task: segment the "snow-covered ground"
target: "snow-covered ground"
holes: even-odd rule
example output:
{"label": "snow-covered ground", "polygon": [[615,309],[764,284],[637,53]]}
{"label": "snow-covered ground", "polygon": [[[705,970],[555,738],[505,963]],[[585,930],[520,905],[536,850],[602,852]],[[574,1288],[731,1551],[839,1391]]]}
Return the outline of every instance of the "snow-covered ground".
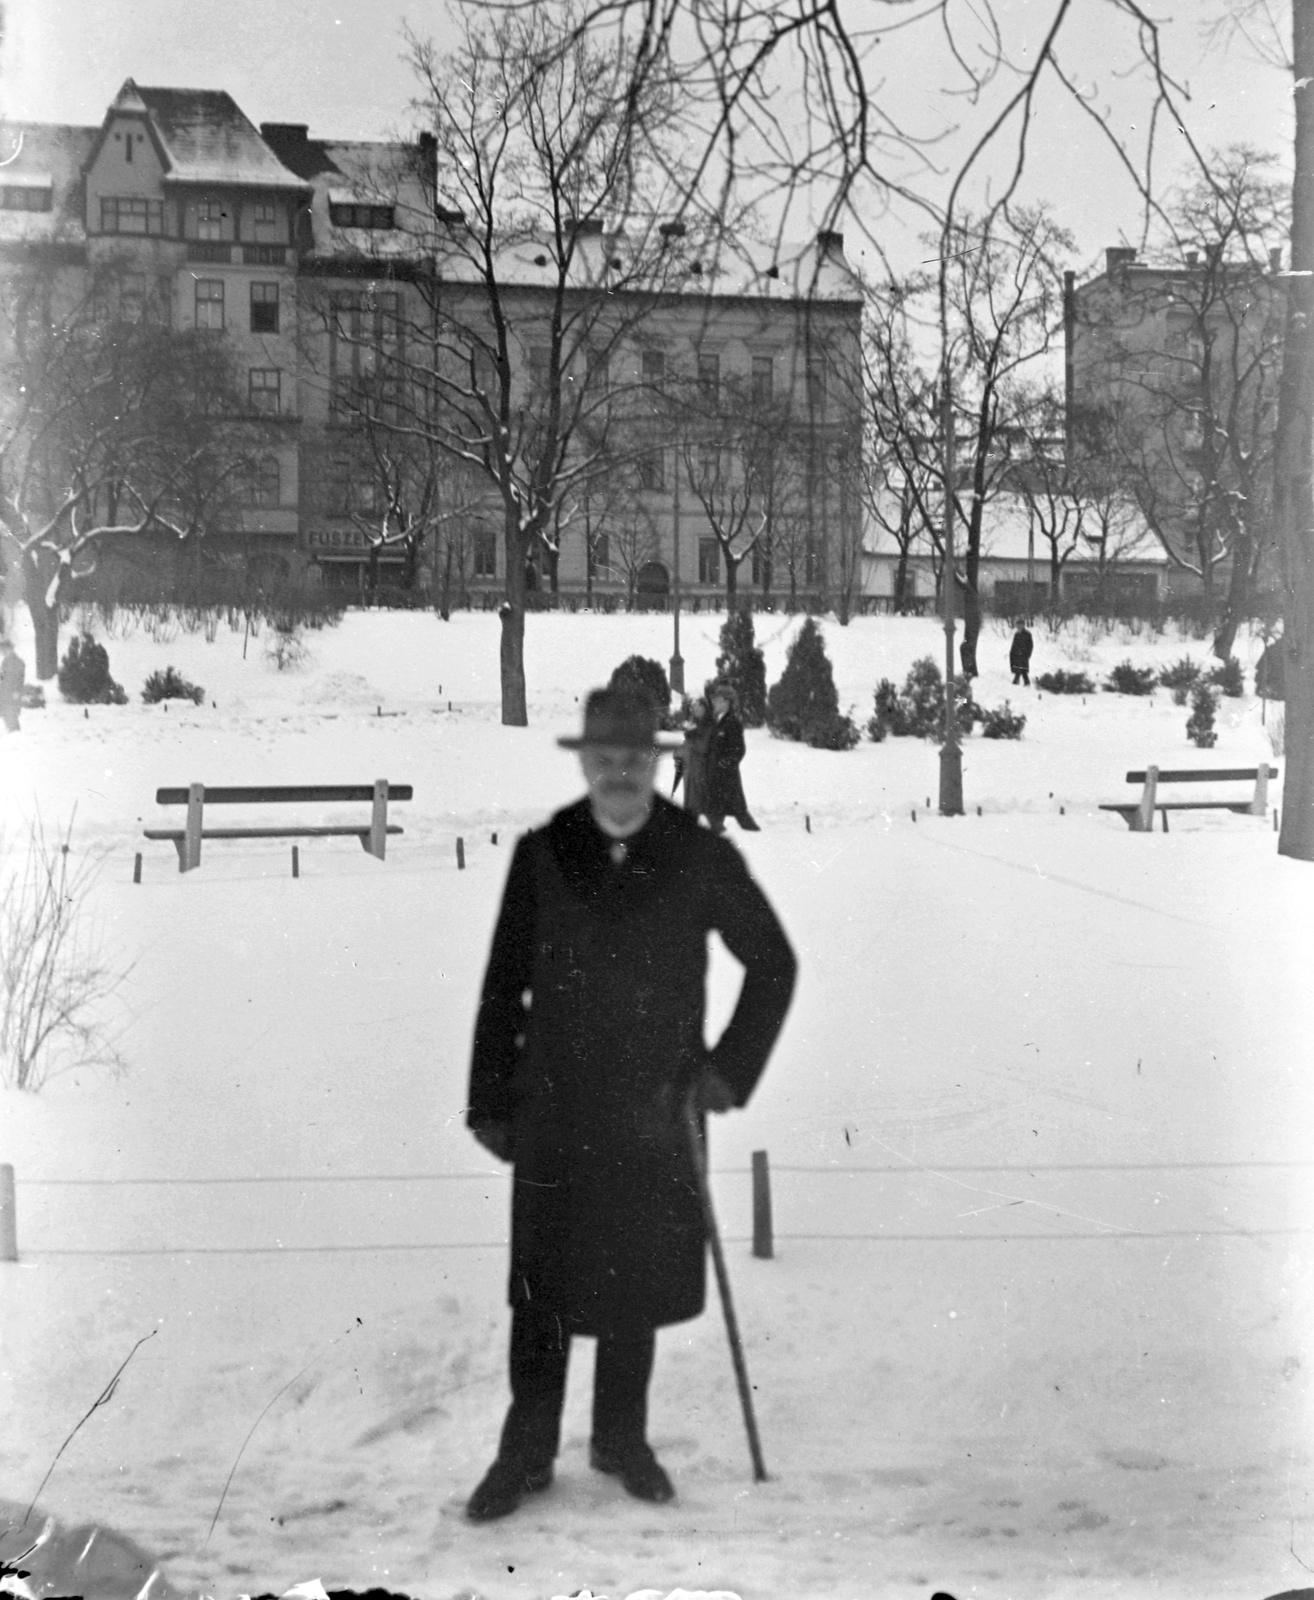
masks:
{"label": "snow-covered ground", "polygon": [[[531,616],[528,631],[531,728],[499,726],[495,618],[355,613],[310,640],[306,665],[282,674],[241,634],[109,637],[111,667],[134,703],[82,713],[57,697],[0,746],[0,817],[11,858],[36,807],[50,832],[75,813],[74,850],[107,852],[90,904],[103,949],[129,974],[107,1018],[129,1070],[69,1072],[34,1097],[0,1092],[0,1158],[17,1169],[20,1263],[0,1267],[5,1433],[0,1498],[26,1506],[66,1438],[139,1339],[151,1334],[53,1468],[40,1505],[63,1520],[121,1529],[164,1563],[151,1594],[233,1596],[319,1576],[328,1588],[381,1586],[429,1600],[722,1589],[752,1600],[837,1597],[1265,1596],[1311,1582],[1311,1048],[1314,878],[1276,853],[1271,823],[1221,812],[1182,814],[1169,834],[1135,835],[1097,802],[1135,797],[1123,774],[1146,763],[1233,766],[1274,758],[1258,701],[1223,700],[1216,749],[1197,752],[1170,697],[1060,699],[1010,687],[1005,632],[986,631],[977,699],[1026,711],[1021,742],[967,742],[964,818],[935,817],[936,747],[907,739],[825,754],[750,733],[744,785],[764,832],[738,840],[798,946],[803,976],[786,1030],[753,1105],[713,1126],[714,1181],[770,1479],[754,1485],[719,1312],[661,1334],[650,1433],[679,1490],[674,1507],[644,1507],[587,1468],[589,1345],[576,1349],[557,1484],[502,1524],[468,1525],[462,1504],[492,1455],[504,1405],[506,1176],[462,1130],[466,1056],[478,984],[514,834],[578,793],[577,769],[554,737],[578,724],[580,697],[629,653],[670,656],[669,618]],[[383,864],[347,840],[301,841],[299,881],[286,843],[207,843],[200,871],[180,876],[171,845],[144,841],[158,785],[373,780],[415,785]],[[875,682],[942,648],[934,622],[884,618],[825,628],[842,700],[865,722]],[[1205,642],[1037,630],[1036,671],[1207,658]],[[750,1256],[749,1157],[770,1152],[777,1257]],[[206,688],[205,706],[143,707],[141,681],[167,662]],[[692,616],[681,635],[691,685],[712,673],[720,617]],[[798,621],[758,619],[773,680]],[[713,1015],[726,1015],[735,974],[714,952]]]}

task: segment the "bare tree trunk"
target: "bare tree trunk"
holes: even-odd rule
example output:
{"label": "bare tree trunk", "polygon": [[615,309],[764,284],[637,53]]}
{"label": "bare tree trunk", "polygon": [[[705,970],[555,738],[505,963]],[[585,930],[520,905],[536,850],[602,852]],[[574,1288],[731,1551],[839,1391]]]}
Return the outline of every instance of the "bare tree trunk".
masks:
{"label": "bare tree trunk", "polygon": [[1286,769],[1278,852],[1305,861],[1314,861],[1314,277],[1296,275],[1314,273],[1314,0],[1293,0],[1293,72],[1296,115],[1291,264],[1278,423],[1275,523],[1282,546],[1285,591],[1284,648]]}
{"label": "bare tree trunk", "polygon": [[29,554],[24,561],[24,595],[33,626],[36,653],[35,678],[43,682],[54,678],[58,669],[58,605],[47,607],[45,597],[53,574],[41,571],[41,564]]}
{"label": "bare tree trunk", "polygon": [[515,507],[509,507],[506,512],[505,531],[506,569],[505,600],[499,612],[501,621],[500,668],[502,706],[501,722],[509,726],[528,726],[524,649],[526,593],[526,565],[528,542],[520,527]]}
{"label": "bare tree trunk", "polygon": [[1232,544],[1232,565],[1227,595],[1224,601],[1212,646],[1214,655],[1224,662],[1232,655],[1238,628],[1249,614],[1252,589],[1256,565],[1254,544],[1249,534],[1237,533]]}
{"label": "bare tree trunk", "polygon": [[960,650],[960,661],[964,676],[973,677],[978,676],[977,647],[982,625],[982,616],[978,586],[980,555],[980,513],[978,505],[969,524],[967,547],[964,564],[965,583],[962,596],[964,629]]}
{"label": "bare tree trunk", "polygon": [[726,557],[726,582],[725,586],[727,613],[733,612],[737,591],[737,580],[738,562],[733,559],[728,549],[725,553]]}

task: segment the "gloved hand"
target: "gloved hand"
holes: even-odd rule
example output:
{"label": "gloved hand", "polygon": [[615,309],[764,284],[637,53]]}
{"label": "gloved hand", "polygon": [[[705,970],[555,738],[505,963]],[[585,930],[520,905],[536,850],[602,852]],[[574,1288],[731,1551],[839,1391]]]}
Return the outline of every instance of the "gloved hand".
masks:
{"label": "gloved hand", "polygon": [[482,1145],[499,1160],[508,1161],[512,1160],[512,1131],[509,1123],[501,1121],[489,1121],[474,1126],[471,1130],[478,1141]]}
{"label": "gloved hand", "polygon": [[699,1111],[722,1113],[734,1107],[736,1103],[733,1091],[724,1078],[711,1067],[705,1067],[695,1082],[695,1102]]}

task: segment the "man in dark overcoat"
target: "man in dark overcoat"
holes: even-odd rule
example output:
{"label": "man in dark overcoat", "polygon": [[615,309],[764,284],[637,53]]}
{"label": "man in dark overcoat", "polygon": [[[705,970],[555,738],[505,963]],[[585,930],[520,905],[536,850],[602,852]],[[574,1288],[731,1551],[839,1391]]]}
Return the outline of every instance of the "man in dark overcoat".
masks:
{"label": "man in dark overcoat", "polygon": [[1029,687],[1029,670],[1034,641],[1031,633],[1024,623],[1019,623],[1010,645],[1009,663],[1013,676],[1012,680],[1014,685],[1021,683]]}
{"label": "man in dark overcoat", "polygon": [[[466,1507],[476,1522],[503,1516],[552,1482],[571,1337],[597,1338],[590,1461],[641,1500],[669,1501],[675,1490],[647,1442],[647,1399],[657,1328],[697,1317],[705,1303],[705,1225],[685,1114],[743,1107],[759,1079],[789,1007],[797,965],[781,925],[735,849],[654,791],[659,745],[656,708],[638,691],[596,690],[587,699],[582,736],[559,742],[579,751],[588,794],[518,841],[508,876],[476,1023],[467,1122],[482,1145],[514,1165],[510,1280],[510,1404],[496,1459]],[[737,1007],[714,1049],[703,1036],[707,935],[714,929],[746,971]]]}
{"label": "man in dark overcoat", "polygon": [[743,725],[737,710],[736,696],[728,685],[717,683],[711,692],[713,715],[705,762],[704,804],[702,808],[713,831],[723,832],[725,816],[733,816],[742,830],[761,831],[748,810],[739,769],[746,752]]}

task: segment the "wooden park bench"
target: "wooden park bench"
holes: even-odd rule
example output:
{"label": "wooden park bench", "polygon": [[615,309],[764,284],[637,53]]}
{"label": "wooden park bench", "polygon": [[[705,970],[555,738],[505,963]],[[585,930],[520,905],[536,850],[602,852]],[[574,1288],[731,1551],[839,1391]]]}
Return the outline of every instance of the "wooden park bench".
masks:
{"label": "wooden park bench", "polygon": [[[383,861],[387,835],[403,833],[401,826],[387,823],[387,802],[411,800],[413,792],[410,784],[393,784],[381,779],[372,784],[215,787],[194,783],[185,788],[159,788],[156,793],[157,805],[187,805],[186,827],[178,829],[144,829],[145,838],[172,841],[178,853],[181,873],[199,866],[202,839],[280,838],[358,836],[365,851]],[[258,805],[293,803],[315,804],[371,801],[371,813],[368,821],[330,825],[288,825],[208,828],[203,825],[205,805],[229,804]]]}
{"label": "wooden park bench", "polygon": [[[1132,831],[1152,831],[1154,814],[1157,809],[1162,816],[1163,831],[1168,832],[1168,810],[1225,809],[1236,813],[1264,817],[1267,811],[1267,786],[1269,779],[1278,777],[1278,769],[1261,763],[1256,769],[1208,769],[1162,770],[1152,765],[1141,771],[1128,771],[1125,781],[1144,785],[1138,802],[1100,804],[1099,809],[1120,812]],[[1158,798],[1158,785],[1167,783],[1236,782],[1254,782],[1253,794],[1248,800],[1235,800],[1165,801]]]}

